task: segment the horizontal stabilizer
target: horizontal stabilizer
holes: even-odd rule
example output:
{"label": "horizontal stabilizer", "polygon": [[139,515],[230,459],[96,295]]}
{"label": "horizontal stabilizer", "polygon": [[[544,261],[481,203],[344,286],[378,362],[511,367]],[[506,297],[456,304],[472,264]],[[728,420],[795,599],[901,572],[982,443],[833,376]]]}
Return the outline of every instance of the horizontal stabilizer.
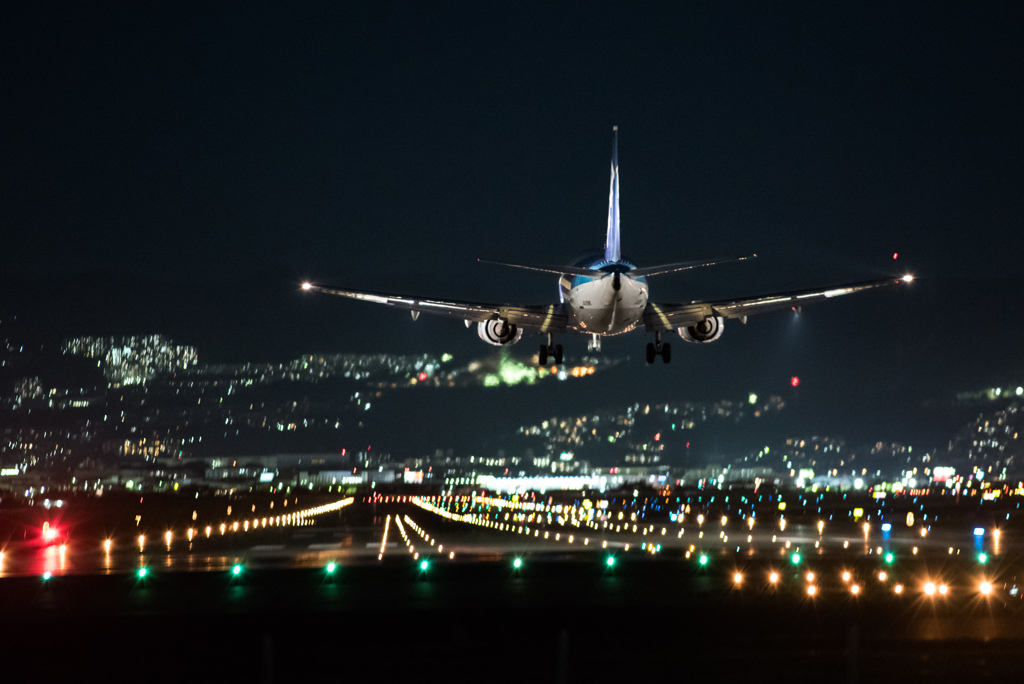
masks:
{"label": "horizontal stabilizer", "polygon": [[605,276],[612,275],[608,272],[595,269],[568,266],[544,265],[527,265],[483,259],[478,259],[479,262],[529,270],[552,273],[559,275],[569,275],[600,278]]}
{"label": "horizontal stabilizer", "polygon": [[756,258],[756,254],[748,256],[720,258],[675,263],[632,269],[627,274],[632,277],[643,277],[715,265],[746,260]]}

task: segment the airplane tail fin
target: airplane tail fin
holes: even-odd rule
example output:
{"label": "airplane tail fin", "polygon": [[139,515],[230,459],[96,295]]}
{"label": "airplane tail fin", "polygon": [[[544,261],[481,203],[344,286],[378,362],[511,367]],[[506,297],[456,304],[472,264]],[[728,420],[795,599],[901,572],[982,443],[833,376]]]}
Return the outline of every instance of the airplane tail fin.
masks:
{"label": "airplane tail fin", "polygon": [[611,168],[608,223],[605,247],[605,260],[612,262],[617,262],[621,260],[619,220],[619,177],[617,153],[617,134],[618,128],[616,124],[613,128],[613,146]]}

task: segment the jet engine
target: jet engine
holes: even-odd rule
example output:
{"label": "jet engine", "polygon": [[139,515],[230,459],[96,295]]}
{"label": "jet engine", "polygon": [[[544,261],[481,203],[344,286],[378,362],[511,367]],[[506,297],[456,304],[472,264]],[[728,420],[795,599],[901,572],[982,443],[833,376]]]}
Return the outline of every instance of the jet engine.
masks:
{"label": "jet engine", "polygon": [[721,317],[709,317],[692,326],[678,329],[677,332],[683,339],[689,342],[705,343],[714,341],[720,338],[724,329],[724,319]]}
{"label": "jet engine", "polygon": [[519,341],[522,336],[523,331],[513,324],[501,319],[494,319],[492,320],[482,321],[478,323],[478,335],[482,340],[491,345],[500,346],[514,344]]}

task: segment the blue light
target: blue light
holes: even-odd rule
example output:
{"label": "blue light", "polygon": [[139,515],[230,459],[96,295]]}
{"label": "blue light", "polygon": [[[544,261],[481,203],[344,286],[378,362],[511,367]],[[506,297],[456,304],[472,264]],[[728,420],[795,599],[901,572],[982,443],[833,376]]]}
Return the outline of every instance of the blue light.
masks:
{"label": "blue light", "polygon": [[881,527],[881,530],[885,532],[889,532],[891,529],[891,524],[889,523],[883,523]]}
{"label": "blue light", "polygon": [[973,531],[974,536],[975,536],[979,537],[984,536],[984,528],[982,527],[976,527]]}

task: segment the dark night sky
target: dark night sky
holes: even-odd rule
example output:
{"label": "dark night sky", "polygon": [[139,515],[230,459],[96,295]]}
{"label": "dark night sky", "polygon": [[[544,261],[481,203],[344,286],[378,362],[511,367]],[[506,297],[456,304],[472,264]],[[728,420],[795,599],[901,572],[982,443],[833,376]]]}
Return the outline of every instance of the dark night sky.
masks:
{"label": "dark night sky", "polygon": [[[6,306],[27,315],[22,285],[58,280],[45,304],[60,309],[61,288],[115,274],[129,291],[155,279],[186,303],[211,302],[213,288],[234,289],[218,336],[201,354],[229,359],[235,336],[283,339],[264,354],[358,350],[487,352],[459,323],[419,320],[359,303],[300,301],[293,284],[306,277],[322,282],[445,296],[544,303],[556,295],[552,280],[476,264],[477,257],[552,264],[602,246],[605,230],[611,126],[620,125],[623,249],[639,264],[758,252],[759,262],[654,280],[653,299],[711,298],[862,279],[908,268],[922,278],[910,292],[864,294],[859,301],[829,303],[794,322],[784,314],[730,327],[720,343],[677,349],[673,366],[635,381],[656,394],[697,386],[712,397],[754,386],[763,391],[797,371],[824,392],[881,377],[881,391],[950,392],[986,382],[1024,382],[1016,356],[1024,266],[1020,257],[1024,178],[1021,13],[1015,3],[670,3],[625,9],[621,3],[366,3],[121,4],[29,3],[0,21],[0,218]],[[179,310],[161,330],[183,340],[202,340],[217,316],[189,325]],[[606,342],[606,352],[640,354],[642,334]],[[86,289],[73,285],[80,316],[91,311]],[[516,352],[535,351],[532,338]],[[582,353],[582,339],[566,353]]]}

